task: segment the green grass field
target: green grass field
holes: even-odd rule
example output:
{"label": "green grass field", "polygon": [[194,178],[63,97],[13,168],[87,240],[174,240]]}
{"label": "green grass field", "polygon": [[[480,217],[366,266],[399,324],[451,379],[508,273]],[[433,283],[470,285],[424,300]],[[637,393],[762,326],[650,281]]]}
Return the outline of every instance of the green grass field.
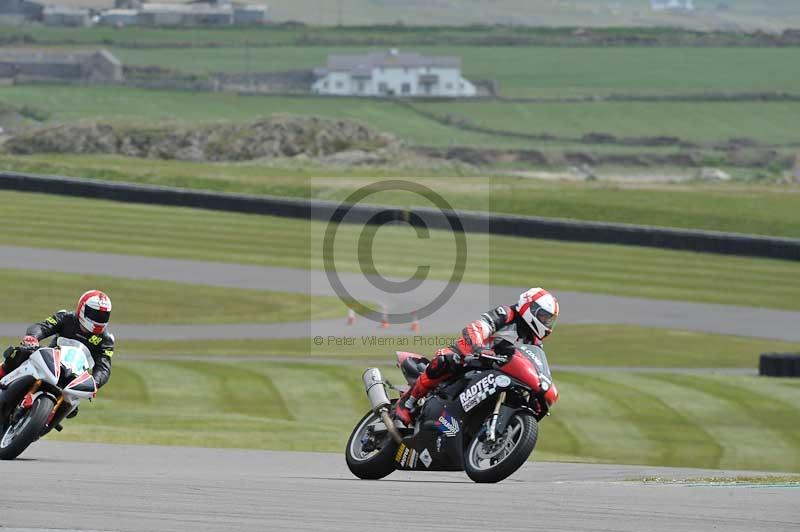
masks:
{"label": "green grass field", "polygon": [[[596,244],[583,244],[471,234],[467,238],[467,260],[464,280],[497,284],[527,286],[534,271],[538,282],[554,290],[573,290],[657,298],[735,304],[742,304],[740,293],[759,293],[750,304],[773,308],[800,309],[800,286],[796,281],[797,268],[795,262]],[[5,204],[6,221],[0,243],[33,246],[59,246],[77,250],[97,252],[94,242],[80,240],[57,242],[50,238],[46,229],[63,224],[63,206],[75,212],[103,209],[104,215],[104,252],[320,269],[322,240],[326,225],[299,220],[87,200],[44,195],[2,192],[0,198]],[[450,278],[455,260],[455,244],[451,234],[432,230],[429,239],[418,239],[413,231],[404,227],[384,227],[378,231],[374,245],[375,266],[383,275],[410,276],[421,263],[430,265],[432,278]],[[359,271],[357,248],[361,229],[356,225],[342,225],[335,244],[335,262],[340,271]],[[77,233],[93,230],[93,220],[73,216],[71,226]],[[520,254],[519,249],[536,249],[539,253]]]}
{"label": "green grass field", "polygon": [[[569,456],[564,450],[605,461],[717,468],[732,468],[797,471],[800,466],[800,434],[795,423],[799,383],[774,381],[752,377],[620,374],[584,375],[562,373],[555,376],[560,385],[562,417],[551,430],[552,440],[543,448]],[[543,424],[542,437],[547,442],[548,427]]]}
{"label": "green grass field", "polygon": [[[794,66],[800,57],[800,48],[648,48],[644,47],[596,48],[477,46],[413,46],[410,50],[430,55],[444,55],[462,57],[463,73],[469,79],[493,79],[499,82],[502,95],[509,97],[555,97],[617,93],[636,94],[658,94],[716,92],[800,91],[800,78],[794,74]],[[153,65],[200,74],[215,72],[255,72],[311,69],[324,65],[329,54],[355,54],[384,49],[376,46],[362,47],[277,46],[260,48],[230,47],[206,48],[202,50],[174,48],[170,49],[110,48],[125,65]]]}
{"label": "green grass field", "polygon": [[161,121],[185,123],[220,121],[248,121],[278,113],[354,119],[395,134],[411,143],[435,146],[462,145],[488,145],[515,148],[527,146],[528,142],[465,131],[438,124],[392,102],[370,101],[351,99],[268,97],[262,96],[239,96],[234,93],[216,93],[137,89],[119,87],[13,86],[0,88],[0,102],[20,107],[27,105],[49,114],[49,122],[64,122],[90,118],[139,123]]}
{"label": "green grass field", "polygon": [[[555,375],[562,398],[541,426],[540,441],[533,458],[691,467],[800,471],[800,429],[797,424],[800,382],[744,377],[616,373],[591,374],[560,372]],[[352,427],[368,406],[360,381],[361,366],[277,363],[259,364],[167,360],[119,361],[115,365],[111,382],[94,404],[81,408],[81,414],[53,439],[154,444],[190,445],[341,452]],[[388,377],[399,380],[398,370],[384,369]]]}
{"label": "green grass field", "polygon": [[0,321],[9,322],[40,321],[60,308],[73,309],[79,295],[90,289],[101,289],[108,293],[116,303],[114,307],[114,323],[200,324],[225,323],[262,323],[339,317],[346,314],[346,306],[336,298],[322,298],[312,306],[308,297],[300,294],[211,287],[158,281],[147,281],[101,276],[0,269],[0,283],[4,288],[4,299],[17,303],[0,307]]}
{"label": "green grass field", "polygon": [[[740,183],[709,184],[573,182],[492,175],[476,176],[468,170],[458,169],[434,171],[403,169],[343,169],[319,167],[275,168],[253,163],[200,163],[105,156],[82,156],[44,154],[32,156],[0,156],[0,169],[45,174],[65,175],[231,192],[339,200],[343,200],[357,188],[390,177],[405,177],[439,191],[456,209],[610,222],[616,222],[793,237],[800,237],[800,218],[795,216],[800,188],[795,185],[763,185]],[[409,195],[384,193],[368,198],[369,202],[407,206],[429,205],[424,199]]]}
{"label": "green grass field", "polygon": [[[158,121],[189,123],[217,121],[243,121],[279,113],[355,119],[381,130],[390,132],[411,144],[430,146],[467,146],[540,149],[559,147],[597,151],[597,146],[576,144],[570,140],[558,143],[537,141],[468,131],[439,123],[394,102],[351,99],[239,96],[233,93],[197,93],[112,87],[26,86],[0,87],[0,102],[20,107],[29,105],[48,116],[48,122],[64,122],[87,119],[144,123]],[[800,102],[691,103],[681,102],[605,102],[560,104],[548,103],[524,104],[479,101],[466,103],[444,103],[416,104],[422,109],[442,115],[462,116],[478,126],[521,133],[549,134],[574,139],[595,131],[633,137],[669,135],[693,141],[716,142],[745,137],[764,143],[799,143],[800,139],[791,119],[800,112]],[[659,152],[654,148],[638,148],[638,152]],[[615,148],[624,152],[625,146]]]}
{"label": "green grass field", "polygon": [[495,102],[465,103],[427,103],[416,107],[438,114],[461,117],[476,125],[487,128],[524,134],[547,134],[576,139],[589,132],[609,133],[619,137],[670,136],[693,142],[707,142],[746,137],[770,144],[796,143],[799,138],[795,118],[800,112],[800,103],[774,102],[743,103],[701,102],[604,102],[557,104],[504,103]]}

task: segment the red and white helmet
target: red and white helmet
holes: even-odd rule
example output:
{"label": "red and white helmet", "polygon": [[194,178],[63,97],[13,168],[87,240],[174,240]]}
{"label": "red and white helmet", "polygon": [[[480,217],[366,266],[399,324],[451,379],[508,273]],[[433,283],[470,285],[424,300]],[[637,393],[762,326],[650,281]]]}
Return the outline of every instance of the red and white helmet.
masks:
{"label": "red and white helmet", "polygon": [[80,324],[85,330],[94,334],[100,334],[104,332],[109,321],[112,308],[112,304],[110,298],[103,291],[92,290],[83,294],[79,300],[76,310],[76,314]]}
{"label": "red and white helmet", "polygon": [[552,331],[555,325],[559,311],[559,304],[555,297],[549,292],[539,287],[535,287],[521,294],[517,306],[517,311],[531,328],[536,336],[540,339],[547,337]]}

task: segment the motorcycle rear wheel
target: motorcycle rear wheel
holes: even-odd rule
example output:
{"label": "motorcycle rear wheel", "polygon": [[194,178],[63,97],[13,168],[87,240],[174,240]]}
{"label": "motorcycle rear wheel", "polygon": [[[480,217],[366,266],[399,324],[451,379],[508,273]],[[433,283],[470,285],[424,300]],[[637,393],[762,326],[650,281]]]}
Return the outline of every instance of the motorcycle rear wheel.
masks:
{"label": "motorcycle rear wheel", "polygon": [[357,424],[348,440],[345,452],[347,465],[351,472],[358,478],[369,480],[375,480],[380,479],[392,473],[395,469],[394,457],[398,446],[387,433],[381,444],[381,448],[367,454],[362,451],[362,439],[367,432],[369,426],[376,423],[382,423],[380,417],[373,412],[368,412]]}
{"label": "motorcycle rear wheel", "polygon": [[517,412],[510,419],[504,433],[500,435],[494,444],[481,442],[477,436],[472,440],[467,448],[465,459],[465,470],[470,479],[477,483],[495,483],[505,479],[519,469],[529,457],[536,444],[538,436],[538,423],[532,415],[524,412]]}
{"label": "motorcycle rear wheel", "polygon": [[40,395],[33,403],[26,413],[14,423],[5,427],[0,440],[0,460],[12,460],[16,458],[42,435],[47,423],[50,414],[56,404],[50,396]]}

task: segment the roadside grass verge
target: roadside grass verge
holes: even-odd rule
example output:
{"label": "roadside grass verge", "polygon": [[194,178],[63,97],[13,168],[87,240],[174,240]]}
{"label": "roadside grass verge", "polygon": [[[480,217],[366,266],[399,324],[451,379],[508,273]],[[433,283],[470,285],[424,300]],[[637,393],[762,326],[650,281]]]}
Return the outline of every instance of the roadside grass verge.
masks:
{"label": "roadside grass verge", "polygon": [[[0,156],[0,169],[33,173],[61,175],[219,191],[336,200],[343,200],[357,188],[388,178],[406,177],[440,192],[454,208],[513,214],[711,230],[800,238],[800,217],[795,216],[800,195],[800,187],[793,185],[767,185],[732,183],[709,184],[574,182],[503,176],[500,172],[481,176],[466,168],[455,166],[438,169],[352,169],[321,167],[276,168],[256,163],[201,163],[106,156],[40,154],[32,156]],[[367,202],[402,206],[429,205],[418,196],[384,192],[368,198]]]}
{"label": "roadside grass verge", "polygon": [[[88,405],[52,439],[108,442],[341,452],[354,423],[369,408],[359,377],[364,368],[352,365],[171,361],[118,361],[111,380],[94,404]],[[797,424],[800,384],[779,387],[774,381],[748,377],[696,377],[685,383],[682,375],[669,376],[622,373],[597,375],[562,373],[556,376],[562,398],[541,426],[539,444],[533,458],[689,467],[766,470],[800,472],[800,428]],[[751,410],[741,411],[741,396],[754,400]],[[383,368],[389,378],[399,379],[398,370]]]}
{"label": "roadside grass verge", "polygon": [[[742,305],[741,293],[759,293],[749,304],[788,310],[800,309],[800,284],[796,283],[797,267],[795,262],[611,245],[589,244],[468,234],[465,281],[529,287],[534,274],[537,282],[554,290],[583,291],[654,298]],[[65,213],[103,212],[103,252],[314,269],[322,269],[321,249],[326,224],[301,220],[180,208],[149,206],[13,192],[0,192],[5,208],[4,230],[0,235],[0,244],[63,248],[96,253],[96,242],[80,239],[53,240],[50,230],[64,225]],[[385,276],[410,277],[420,265],[430,265],[430,278],[450,279],[456,259],[453,235],[442,231],[431,231],[428,239],[422,239],[408,226],[381,227],[375,235],[373,253],[376,270]],[[334,261],[338,270],[360,272],[358,248],[363,228],[343,223],[336,236]],[[93,234],[96,230],[96,220],[86,216],[69,216],[71,234]]]}
{"label": "roadside grass verge", "polygon": [[338,317],[346,315],[346,307],[338,298],[328,297],[316,298],[313,306],[307,295],[290,293],[214,287],[169,282],[126,279],[116,277],[0,269],[0,283],[4,288],[3,298],[8,303],[0,306],[0,322],[28,322],[41,321],[63,307],[73,311],[78,297],[89,289],[103,289],[114,301],[113,323],[202,324],[217,324],[285,322]]}
{"label": "roadside grass verge", "polygon": [[[760,352],[800,352],[800,344],[686,331],[611,324],[595,325],[560,324],[545,346],[551,366],[601,366],[623,368],[748,368],[757,370]],[[337,344],[337,339],[324,339],[321,346],[314,345],[311,338],[188,342],[174,341],[147,341],[119,339],[119,352],[160,357],[201,356],[223,357],[227,356],[286,357],[301,359],[311,357],[315,359],[381,361],[392,364],[396,350],[411,351],[430,357],[434,351],[455,339],[460,325],[454,323],[452,335],[393,336],[379,337],[367,335],[349,335],[343,319],[342,336],[353,338],[353,345]]]}

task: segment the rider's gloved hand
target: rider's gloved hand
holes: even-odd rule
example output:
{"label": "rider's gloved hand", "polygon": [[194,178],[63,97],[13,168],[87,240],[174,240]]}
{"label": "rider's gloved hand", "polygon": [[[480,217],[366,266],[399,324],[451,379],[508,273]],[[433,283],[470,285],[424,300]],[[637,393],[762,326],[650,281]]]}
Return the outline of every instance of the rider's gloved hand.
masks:
{"label": "rider's gloved hand", "polygon": [[481,348],[477,347],[473,349],[472,353],[464,358],[465,363],[469,366],[479,368],[484,366],[488,359],[484,355],[493,356],[495,351],[487,348]]}
{"label": "rider's gloved hand", "polygon": [[492,363],[503,364],[508,361],[508,356],[496,352],[492,349],[486,348],[480,348],[475,351],[475,357],[483,363]]}
{"label": "rider's gloved hand", "polygon": [[39,345],[39,341],[36,337],[29,335],[28,335],[23,338],[21,342],[21,346],[28,348],[38,347]]}
{"label": "rider's gloved hand", "polygon": [[475,351],[475,355],[479,357],[480,358],[493,358],[497,357],[497,356],[493,349],[487,348],[480,348]]}

